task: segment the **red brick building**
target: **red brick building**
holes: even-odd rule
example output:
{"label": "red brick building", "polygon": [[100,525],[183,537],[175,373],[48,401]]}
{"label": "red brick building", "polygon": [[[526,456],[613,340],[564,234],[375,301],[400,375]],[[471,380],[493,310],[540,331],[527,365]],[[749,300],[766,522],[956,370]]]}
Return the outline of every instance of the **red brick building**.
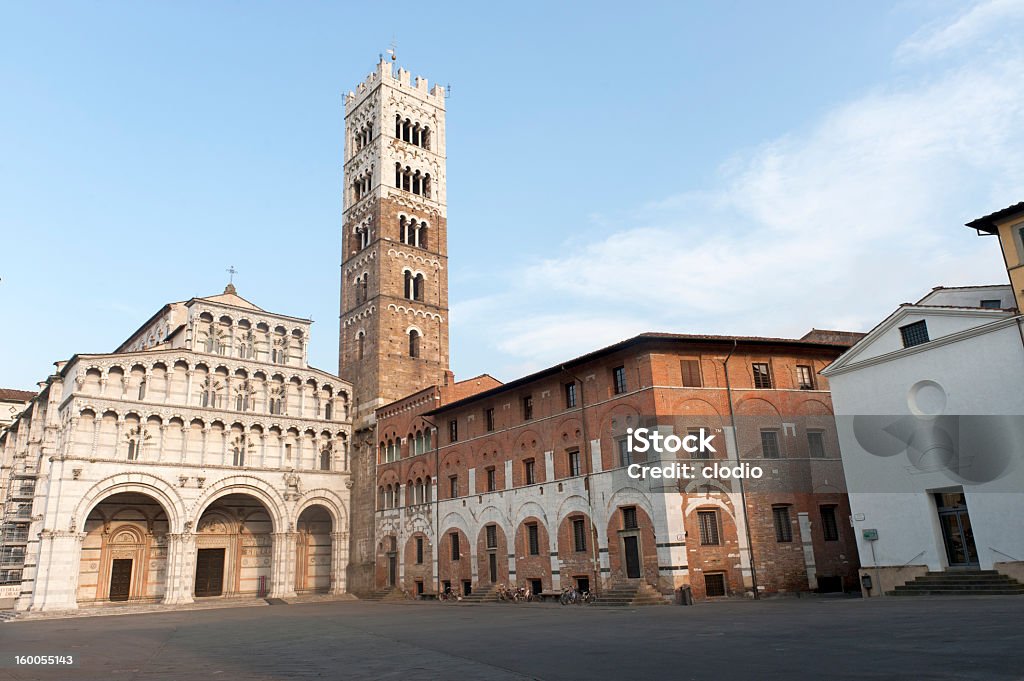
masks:
{"label": "red brick building", "polygon": [[[399,587],[426,594],[448,587],[479,591],[504,582],[549,591],[571,584],[598,591],[624,586],[667,594],[689,584],[697,598],[738,594],[757,588],[764,593],[854,588],[858,567],[827,380],[817,373],[851,345],[857,335],[813,331],[801,340],[646,333],[503,385],[489,376],[428,388],[377,409],[376,588]],[[637,479],[629,475],[631,463],[654,464],[653,458],[698,466],[748,464],[761,467],[762,478],[743,481],[717,478]],[[715,453],[642,455],[626,446],[628,430],[642,427],[680,436],[704,429],[712,434]]]}

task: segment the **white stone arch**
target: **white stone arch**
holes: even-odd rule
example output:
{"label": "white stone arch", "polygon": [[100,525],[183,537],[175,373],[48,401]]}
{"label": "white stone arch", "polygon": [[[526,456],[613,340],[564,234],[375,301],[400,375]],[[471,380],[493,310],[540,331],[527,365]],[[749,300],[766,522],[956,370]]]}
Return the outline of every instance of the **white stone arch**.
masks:
{"label": "white stone arch", "polygon": [[449,511],[439,523],[441,535],[448,533],[450,530],[455,529],[460,530],[466,536],[468,541],[475,541],[470,531],[470,523],[459,511]]}
{"label": "white stone arch", "polygon": [[[507,539],[511,534],[508,516],[494,505],[488,505],[475,514],[476,522],[481,530],[487,524],[494,523],[502,528]],[[475,540],[474,536],[469,539]]]}
{"label": "white stone arch", "polygon": [[182,532],[187,514],[184,502],[172,484],[154,475],[138,472],[116,474],[99,481],[95,484],[82,496],[71,517],[71,523],[75,530],[85,526],[85,521],[93,509],[106,498],[119,493],[132,492],[144,494],[154,499],[161,505],[168,520],[168,530],[171,534]]}
{"label": "white stone arch", "polygon": [[315,488],[304,493],[295,507],[292,523],[296,526],[301,515],[305,510],[313,506],[323,506],[332,517],[332,532],[340,532],[347,531],[348,523],[348,515],[346,507],[342,499],[334,492],[325,488]]}
{"label": "white stone arch", "polygon": [[519,527],[528,517],[536,517],[543,523],[550,533],[551,524],[549,515],[543,506],[535,501],[530,500],[519,505],[514,514],[513,524],[516,531]]}
{"label": "white stone arch", "polygon": [[193,505],[189,519],[192,523],[192,527],[197,527],[200,519],[207,508],[216,500],[231,494],[242,494],[251,496],[260,501],[270,517],[272,522],[272,532],[285,532],[289,523],[286,503],[279,493],[273,486],[259,478],[252,476],[238,475],[221,479],[206,488],[206,494]]}
{"label": "white stone arch", "polygon": [[590,505],[584,497],[576,493],[565,498],[559,506],[556,515],[555,530],[553,531],[557,534],[559,528],[564,520],[571,515],[582,514],[588,517],[593,523],[592,512]]}
{"label": "white stone arch", "polygon": [[417,331],[421,338],[424,336],[422,329],[417,326],[413,325],[409,325],[405,331],[406,337],[413,330]]}
{"label": "white stone arch", "polygon": [[417,533],[421,533],[428,538],[431,543],[434,543],[434,531],[432,522],[426,517],[422,515],[416,515],[408,522],[407,533],[410,536]]}
{"label": "white stone arch", "polygon": [[731,519],[735,521],[735,515],[734,508],[729,504],[723,498],[715,496],[696,495],[688,497],[686,506],[683,512],[686,517],[699,509],[712,507],[720,509],[723,513]]}
{"label": "white stone arch", "polygon": [[617,507],[625,505],[631,505],[636,506],[644,510],[653,523],[655,520],[655,515],[652,507],[646,494],[640,490],[632,487],[624,487],[615,492],[609,500],[606,506],[605,518],[610,518]]}

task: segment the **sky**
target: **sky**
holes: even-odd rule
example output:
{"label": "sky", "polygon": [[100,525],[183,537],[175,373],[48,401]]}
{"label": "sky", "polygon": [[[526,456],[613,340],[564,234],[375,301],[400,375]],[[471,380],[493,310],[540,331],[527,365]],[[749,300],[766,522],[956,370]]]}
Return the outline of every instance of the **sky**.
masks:
{"label": "sky", "polygon": [[865,2],[566,3],[118,2],[2,2],[0,6],[0,319],[0,387],[29,388],[52,372],[52,362],[80,353],[111,351],[165,303],[222,292],[232,265],[239,293],[266,310],[313,319],[310,363],[333,373],[337,366],[344,93],[357,85],[394,42],[401,67],[451,88],[447,109],[449,275],[452,366],[459,378],[486,372],[506,381],[644,331],[800,336],[812,327],[868,330],[901,303],[917,300],[934,286],[1007,282],[997,244],[962,223],[1024,199],[1024,0]]}

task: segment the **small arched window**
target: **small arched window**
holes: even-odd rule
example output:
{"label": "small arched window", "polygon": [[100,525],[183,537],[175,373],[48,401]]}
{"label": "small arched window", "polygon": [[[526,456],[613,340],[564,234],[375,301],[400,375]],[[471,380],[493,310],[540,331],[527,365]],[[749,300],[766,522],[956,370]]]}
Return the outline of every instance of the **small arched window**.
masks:
{"label": "small arched window", "polygon": [[325,448],[321,453],[320,458],[320,470],[325,471],[331,470],[331,452],[329,448]]}
{"label": "small arched window", "polygon": [[416,358],[420,357],[420,333],[414,329],[409,331],[409,357]]}
{"label": "small arched window", "polygon": [[329,399],[326,403],[324,410],[324,418],[327,420],[332,420],[333,414],[333,404]]}
{"label": "small arched window", "polygon": [[233,459],[233,465],[237,467],[243,467],[245,464],[245,452],[243,446],[237,446],[232,449]]}
{"label": "small arched window", "polygon": [[129,461],[133,461],[138,460],[138,454],[139,454],[137,441],[133,438],[128,440],[128,448],[127,457]]}
{"label": "small arched window", "polygon": [[357,334],[357,356],[359,360],[364,359],[365,347],[365,333],[361,331]]}
{"label": "small arched window", "polygon": [[408,269],[404,273],[404,294],[406,299],[411,300],[415,300],[415,287],[413,274]]}
{"label": "small arched window", "polygon": [[412,298],[417,301],[423,301],[424,299],[425,278],[423,274],[417,274],[413,280],[413,294]]}

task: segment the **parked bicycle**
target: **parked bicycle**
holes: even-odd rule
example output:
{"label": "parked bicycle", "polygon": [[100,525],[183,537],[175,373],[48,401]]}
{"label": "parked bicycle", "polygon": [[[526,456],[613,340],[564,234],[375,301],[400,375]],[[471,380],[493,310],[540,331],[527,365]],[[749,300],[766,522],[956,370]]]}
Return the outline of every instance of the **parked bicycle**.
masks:
{"label": "parked bicycle", "polygon": [[559,601],[561,605],[565,605],[574,604],[579,605],[585,603],[590,604],[597,598],[588,591],[580,591],[571,586],[563,589]]}
{"label": "parked bicycle", "polygon": [[502,584],[497,587],[497,596],[500,601],[521,602],[529,602],[533,600],[533,595],[530,589],[523,587],[510,587]]}
{"label": "parked bicycle", "polygon": [[458,593],[450,587],[448,587],[438,595],[438,600],[448,602],[456,602],[462,600],[462,595]]}

